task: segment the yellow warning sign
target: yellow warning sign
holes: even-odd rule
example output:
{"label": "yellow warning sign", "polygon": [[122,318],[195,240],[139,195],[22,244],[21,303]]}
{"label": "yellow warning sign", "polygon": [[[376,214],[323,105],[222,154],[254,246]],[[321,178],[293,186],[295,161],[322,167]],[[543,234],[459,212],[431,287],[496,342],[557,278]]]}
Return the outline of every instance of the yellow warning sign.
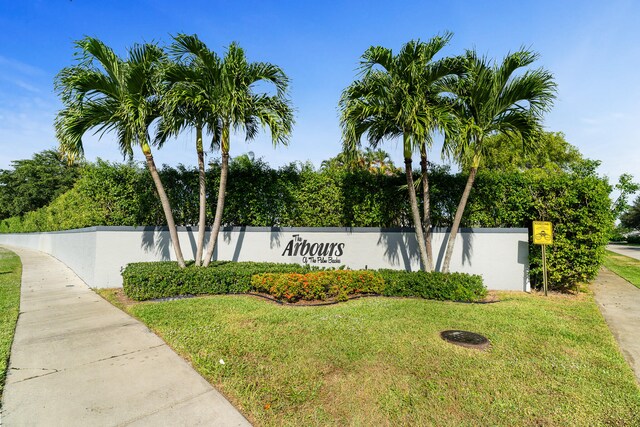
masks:
{"label": "yellow warning sign", "polygon": [[553,243],[552,223],[547,221],[533,221],[533,243],[543,245],[549,245]]}

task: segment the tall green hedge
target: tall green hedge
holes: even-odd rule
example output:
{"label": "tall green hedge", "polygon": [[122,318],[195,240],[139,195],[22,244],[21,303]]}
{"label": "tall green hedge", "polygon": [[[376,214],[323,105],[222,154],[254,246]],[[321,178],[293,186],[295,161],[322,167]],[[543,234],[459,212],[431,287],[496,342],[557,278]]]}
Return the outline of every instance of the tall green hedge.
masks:
{"label": "tall green hedge", "polygon": [[[236,226],[379,227],[411,227],[409,204],[403,175],[372,174],[366,171],[349,171],[332,168],[317,171],[310,164],[294,164],[274,170],[263,161],[240,156],[231,163],[223,223]],[[525,172],[503,172],[481,171],[478,175],[462,223],[466,227],[530,227],[533,220],[547,220],[554,223],[555,240],[548,253],[551,287],[565,288],[594,278],[602,259],[608,234],[613,224],[608,195],[611,189],[607,181],[591,173],[554,173],[532,170]],[[0,222],[0,232],[27,232],[69,229],[100,225],[163,225],[164,217],[148,172],[142,166],[134,164],[116,164],[99,161],[86,166],[74,188],[56,199],[47,207]],[[178,225],[197,225],[197,172],[192,168],[165,166],[161,171]],[[446,227],[450,225],[466,179],[463,174],[452,174],[443,168],[435,167],[430,176],[433,222],[435,226]],[[530,262],[532,282],[538,284],[541,276],[540,247],[530,245]],[[207,175],[209,200],[216,200],[220,167],[213,162]],[[213,218],[215,203],[209,206],[208,218]]]}
{"label": "tall green hedge", "polygon": [[[555,289],[573,288],[577,283],[590,281],[597,275],[614,222],[609,195],[611,189],[606,180],[596,176],[564,173],[541,175],[534,171],[527,173],[483,173],[473,193],[467,220],[469,224],[476,224],[486,227],[527,227],[531,231],[532,221],[537,220],[551,221],[553,225],[554,241],[547,251],[550,286]],[[534,286],[541,286],[542,275],[541,246],[529,244],[530,276]]]}

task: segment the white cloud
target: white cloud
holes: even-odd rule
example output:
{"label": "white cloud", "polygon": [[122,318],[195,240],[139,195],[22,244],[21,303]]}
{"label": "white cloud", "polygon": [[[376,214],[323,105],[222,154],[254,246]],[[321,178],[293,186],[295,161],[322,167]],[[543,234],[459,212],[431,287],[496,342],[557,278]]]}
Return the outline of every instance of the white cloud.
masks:
{"label": "white cloud", "polygon": [[7,70],[11,70],[12,72],[16,72],[33,76],[42,76],[48,74],[43,70],[41,69],[14,59],[8,58],[4,56],[0,55],[0,69]]}

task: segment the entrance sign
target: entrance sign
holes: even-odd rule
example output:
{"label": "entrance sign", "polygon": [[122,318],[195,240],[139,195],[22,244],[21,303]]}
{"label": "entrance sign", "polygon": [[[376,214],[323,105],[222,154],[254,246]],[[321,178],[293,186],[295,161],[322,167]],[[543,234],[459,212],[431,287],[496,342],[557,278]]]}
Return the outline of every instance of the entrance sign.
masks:
{"label": "entrance sign", "polygon": [[553,243],[553,238],[552,223],[547,221],[533,221],[533,243],[541,245],[542,247],[543,279],[544,293],[547,297],[548,282],[547,275],[546,250],[546,246]]}
{"label": "entrance sign", "polygon": [[553,243],[552,223],[547,221],[533,221],[533,244],[548,245]]}
{"label": "entrance sign", "polygon": [[339,264],[342,262],[341,258],[344,254],[345,242],[317,242],[309,241],[300,234],[293,234],[282,253],[281,257],[288,257],[297,256],[301,257],[302,264]]}

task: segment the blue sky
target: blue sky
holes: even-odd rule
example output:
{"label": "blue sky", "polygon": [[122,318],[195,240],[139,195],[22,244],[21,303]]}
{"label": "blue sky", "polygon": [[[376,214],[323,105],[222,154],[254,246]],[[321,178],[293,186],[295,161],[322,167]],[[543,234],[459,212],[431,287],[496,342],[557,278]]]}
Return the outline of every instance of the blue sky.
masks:
{"label": "blue sky", "polygon": [[[95,0],[0,0],[0,168],[8,168],[11,160],[27,158],[36,152],[56,145],[52,124],[56,113],[61,106],[53,90],[53,78],[61,68],[73,64],[73,41],[88,35],[99,38],[124,56],[126,48],[137,42],[154,41],[164,44],[177,32],[195,33],[220,54],[229,43],[236,40],[246,51],[250,60],[268,61],[280,65],[291,78],[291,98],[296,110],[296,123],[289,147],[273,148],[267,134],[247,145],[239,135],[232,141],[231,156],[252,151],[275,167],[294,161],[311,161],[315,164],[340,152],[340,134],[337,105],[341,91],[356,78],[359,57],[370,45],[380,45],[397,50],[410,39],[427,39],[448,29],[455,35],[443,54],[454,55],[473,47],[490,57],[498,58],[525,45],[542,55],[536,64],[553,72],[559,87],[557,103],[544,121],[548,130],[565,132],[568,141],[579,148],[585,156],[603,161],[600,172],[615,180],[620,173],[630,172],[640,181],[640,83],[640,3],[629,0],[591,1],[397,1],[302,2],[298,1],[191,1],[137,0],[100,2]],[[194,165],[193,136],[188,133],[154,154],[158,163]],[[112,138],[86,137],[85,146],[87,159],[123,160]],[[385,146],[397,164],[401,164],[401,148],[393,141]],[[430,156],[439,161],[439,152],[436,146]]]}

